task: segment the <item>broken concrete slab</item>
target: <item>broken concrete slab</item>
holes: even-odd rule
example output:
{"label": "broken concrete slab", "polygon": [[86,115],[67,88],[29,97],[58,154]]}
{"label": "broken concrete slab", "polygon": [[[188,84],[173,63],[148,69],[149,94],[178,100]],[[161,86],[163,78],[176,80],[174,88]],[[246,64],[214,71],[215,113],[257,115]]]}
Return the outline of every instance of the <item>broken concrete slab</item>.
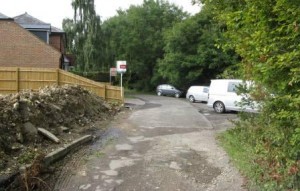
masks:
{"label": "broken concrete slab", "polygon": [[60,140],[53,134],[47,130],[43,128],[38,128],[38,132],[52,141],[56,143],[60,143]]}
{"label": "broken concrete slab", "polygon": [[81,145],[92,140],[93,137],[90,135],[86,135],[74,141],[69,144],[65,145],[65,147],[58,148],[58,149],[48,154],[44,159],[44,164],[47,166],[61,158],[68,154],[70,152],[74,150],[80,146]]}

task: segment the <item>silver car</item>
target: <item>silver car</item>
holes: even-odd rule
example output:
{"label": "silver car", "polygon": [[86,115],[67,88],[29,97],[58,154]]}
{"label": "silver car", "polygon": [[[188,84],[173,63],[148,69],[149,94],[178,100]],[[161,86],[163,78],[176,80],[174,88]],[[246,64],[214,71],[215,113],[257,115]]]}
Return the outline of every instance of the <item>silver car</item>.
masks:
{"label": "silver car", "polygon": [[191,86],[188,90],[186,96],[187,99],[191,102],[197,102],[195,101],[203,102],[207,102],[208,100],[209,87],[207,86]]}

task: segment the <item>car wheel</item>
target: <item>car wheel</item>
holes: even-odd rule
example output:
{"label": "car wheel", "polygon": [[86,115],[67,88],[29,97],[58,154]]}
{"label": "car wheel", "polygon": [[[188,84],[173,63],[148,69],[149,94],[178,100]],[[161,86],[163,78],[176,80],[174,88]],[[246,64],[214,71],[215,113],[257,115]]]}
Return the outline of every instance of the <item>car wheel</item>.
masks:
{"label": "car wheel", "polygon": [[180,97],[180,94],[179,93],[175,93],[175,97],[178,98]]}
{"label": "car wheel", "polygon": [[194,101],[195,103],[195,99],[192,95],[190,96],[189,97],[189,101],[193,103]]}
{"label": "car wheel", "polygon": [[215,102],[213,106],[213,107],[215,111],[215,112],[220,113],[224,113],[225,111],[225,107],[223,103],[219,101],[217,102]]}
{"label": "car wheel", "polygon": [[158,91],[157,94],[158,96],[162,96],[162,92],[160,91]]}

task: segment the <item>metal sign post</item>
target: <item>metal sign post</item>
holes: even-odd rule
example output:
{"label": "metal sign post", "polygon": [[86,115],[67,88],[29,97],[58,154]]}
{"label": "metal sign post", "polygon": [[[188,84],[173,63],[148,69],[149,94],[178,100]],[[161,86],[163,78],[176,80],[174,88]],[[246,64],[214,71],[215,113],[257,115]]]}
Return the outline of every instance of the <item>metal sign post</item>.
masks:
{"label": "metal sign post", "polygon": [[124,99],[123,94],[123,81],[122,83],[123,79],[122,80],[123,76],[123,73],[127,72],[126,71],[126,61],[117,61],[117,72],[121,74],[121,83],[120,81],[121,85],[121,98]]}
{"label": "metal sign post", "polygon": [[123,90],[122,79],[123,73],[121,73],[121,97],[123,100]]}

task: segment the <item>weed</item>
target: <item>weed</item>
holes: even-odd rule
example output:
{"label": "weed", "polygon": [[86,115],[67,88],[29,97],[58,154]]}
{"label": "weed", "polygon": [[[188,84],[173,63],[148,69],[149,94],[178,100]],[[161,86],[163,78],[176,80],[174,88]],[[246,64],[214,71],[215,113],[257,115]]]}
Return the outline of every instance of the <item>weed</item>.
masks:
{"label": "weed", "polygon": [[93,155],[99,158],[100,158],[106,155],[105,154],[105,153],[100,151],[98,151],[93,154]]}

